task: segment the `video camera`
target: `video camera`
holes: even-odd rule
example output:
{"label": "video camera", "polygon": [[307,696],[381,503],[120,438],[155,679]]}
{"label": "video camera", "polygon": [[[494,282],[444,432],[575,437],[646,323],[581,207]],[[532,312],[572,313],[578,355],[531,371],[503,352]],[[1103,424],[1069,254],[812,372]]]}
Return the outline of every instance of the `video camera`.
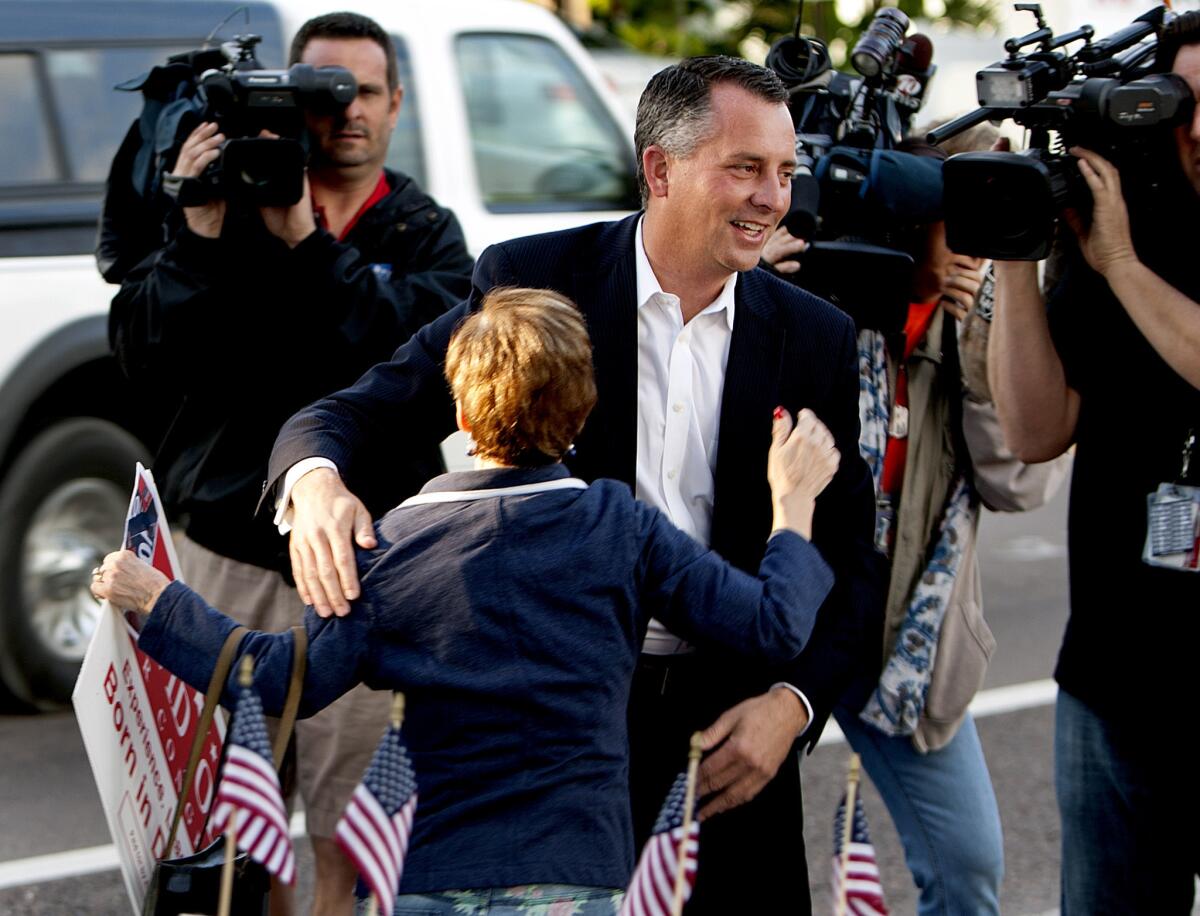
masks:
{"label": "video camera", "polygon": [[850,313],[858,326],[893,332],[903,328],[915,264],[903,241],[914,227],[941,220],[941,161],[898,150],[923,102],[926,88],[934,73],[932,41],[922,34],[907,35],[909,18],[897,8],[884,8],[877,13],[849,55],[857,76],[833,70],[828,51],[821,41],[799,35],[799,13],[795,33],[774,43],[765,63],[787,84],[796,136],[797,171],[793,183],[791,208],[783,223],[792,234],[810,241],[797,282]]}
{"label": "video camera", "polygon": [[[181,206],[198,206],[216,198],[241,202],[251,206],[289,206],[301,200],[309,146],[304,112],[336,114],[356,98],[357,82],[346,68],[295,64],[286,70],[264,70],[254,55],[261,36],[240,35],[218,47],[185,52],[171,56],[165,66],[155,68],[144,79],[124,84],[117,88],[142,90],[149,99],[174,95],[159,117],[168,118],[167,134],[175,139],[173,149],[161,158],[162,166],[173,166],[180,145],[201,121],[215,121],[226,138],[219,157],[197,178],[183,178],[164,171],[160,187]],[[259,136],[265,130],[276,137]]]}
{"label": "video camera", "polygon": [[[1163,149],[1167,130],[1191,116],[1194,96],[1184,79],[1172,73],[1153,73],[1157,35],[1168,15],[1165,6],[1153,9],[1109,37],[1093,42],[1094,29],[1087,25],[1057,37],[1045,23],[1039,3],[1021,3],[1014,8],[1034,14],[1037,30],[1005,41],[1008,57],[976,73],[979,109],[932,131],[928,142],[939,143],[983,121],[1009,119],[1030,129],[1029,149],[1020,153],[962,153],[945,162],[947,244],[954,252],[1007,260],[1041,260],[1049,255],[1058,213],[1068,206],[1087,216],[1092,198],[1073,158],[1065,152],[1076,144],[1099,153],[1137,181],[1132,193],[1145,196],[1171,171],[1154,167]],[[1077,40],[1084,43],[1071,55],[1061,49]]]}

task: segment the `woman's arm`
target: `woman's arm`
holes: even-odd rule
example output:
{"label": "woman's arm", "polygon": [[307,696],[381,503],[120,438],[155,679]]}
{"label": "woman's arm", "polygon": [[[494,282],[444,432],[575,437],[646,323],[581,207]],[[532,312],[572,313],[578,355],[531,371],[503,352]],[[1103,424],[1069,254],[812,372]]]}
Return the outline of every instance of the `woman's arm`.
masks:
{"label": "woman's arm", "polygon": [[[238,624],[181,582],[171,582],[128,550],[108,555],[93,584],[93,594],[119,608],[134,610],[147,616],[139,638],[139,647],[179,678],[199,690],[207,690],[221,645]],[[371,645],[370,636],[373,613],[362,600],[348,617],[324,619],[309,610],[304,621],[308,636],[307,664],[299,713],[301,717],[313,715],[360,682],[366,674]],[[255,658],[255,684],[267,714],[278,715],[285,704],[294,649],[292,633],[264,633],[251,631],[242,638],[237,656],[249,653]],[[222,696],[222,705],[233,706],[237,696],[235,664]]]}
{"label": "woman's arm", "polygon": [[776,663],[788,662],[802,651],[815,625],[817,611],[833,586],[833,573],[810,541],[813,504],[836,470],[840,459],[829,432],[810,411],[801,411],[794,429],[789,414],[777,409],[767,467],[774,509],[773,531],[756,579],[740,571],[674,527],[658,510],[638,504],[643,547],[640,566],[641,599],[648,615],[661,619],[670,630],[701,644],[707,643]]}

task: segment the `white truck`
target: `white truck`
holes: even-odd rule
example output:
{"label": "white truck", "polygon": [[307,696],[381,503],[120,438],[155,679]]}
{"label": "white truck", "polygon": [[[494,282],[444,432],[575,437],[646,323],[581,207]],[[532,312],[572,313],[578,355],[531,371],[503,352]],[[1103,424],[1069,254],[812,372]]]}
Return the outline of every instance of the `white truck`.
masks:
{"label": "white truck", "polygon": [[[142,104],[140,95],[114,92],[112,87],[180,51],[196,48],[227,17],[219,38],[247,31],[264,36],[258,54],[265,67],[284,67],[287,43],[303,20],[340,7],[330,0],[280,0],[245,4],[210,0],[50,0],[37,4],[0,0],[0,214],[0,634],[0,683],[24,704],[50,705],[67,700],[98,610],[89,592],[90,570],[118,543],[136,459],[152,463],[153,451],[173,414],[173,405],[124,381],[108,351],[107,312],[115,288],[101,281],[93,256],[100,204],[111,157]],[[571,33],[547,11],[519,0],[360,0],[354,8],[378,20],[395,37],[405,97],[388,164],[408,174],[458,215],[473,253],[501,239],[624,215],[637,206],[629,119]]]}

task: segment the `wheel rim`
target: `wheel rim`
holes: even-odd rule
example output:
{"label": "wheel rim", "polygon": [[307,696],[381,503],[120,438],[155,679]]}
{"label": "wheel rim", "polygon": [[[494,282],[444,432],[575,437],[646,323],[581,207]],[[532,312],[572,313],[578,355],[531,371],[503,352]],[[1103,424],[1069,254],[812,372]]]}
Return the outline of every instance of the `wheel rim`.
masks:
{"label": "wheel rim", "polygon": [[52,491],[36,510],[25,540],[21,573],[24,604],[31,631],[49,655],[67,662],[79,662],[83,657],[95,628],[100,605],[90,594],[91,571],[107,553],[119,546],[129,500],[120,487],[105,479],[84,478],[71,481]]}

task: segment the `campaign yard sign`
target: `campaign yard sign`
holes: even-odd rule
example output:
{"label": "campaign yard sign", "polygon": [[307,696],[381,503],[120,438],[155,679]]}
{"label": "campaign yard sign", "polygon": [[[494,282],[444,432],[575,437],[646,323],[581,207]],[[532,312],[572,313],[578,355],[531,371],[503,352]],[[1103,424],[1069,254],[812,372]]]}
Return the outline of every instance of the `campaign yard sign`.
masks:
{"label": "campaign yard sign", "polygon": [[[135,623],[105,601],[71,698],[134,912],[140,913],[156,859],[191,854],[212,839],[205,835],[208,812],[213,803],[225,730],[223,718],[216,715],[207,735],[173,849],[165,847],[205,698],[139,650]],[[171,579],[178,578],[178,562],[152,474],[139,463],[125,527],[124,545]]]}

